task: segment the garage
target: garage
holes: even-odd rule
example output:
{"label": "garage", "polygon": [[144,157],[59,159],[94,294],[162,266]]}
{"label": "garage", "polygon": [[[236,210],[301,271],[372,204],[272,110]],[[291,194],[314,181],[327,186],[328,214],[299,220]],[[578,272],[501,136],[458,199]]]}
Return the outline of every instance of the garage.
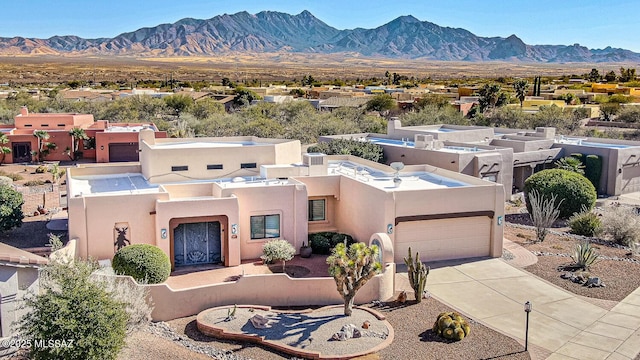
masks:
{"label": "garage", "polygon": [[431,261],[490,256],[491,234],[491,218],[487,216],[473,216],[442,219],[407,221],[399,222],[396,227],[395,242],[395,262],[403,265],[409,246],[413,253],[419,251],[422,261]]}
{"label": "garage", "polygon": [[133,142],[129,143],[115,143],[109,144],[109,162],[135,162],[139,161],[138,144],[139,143]]}

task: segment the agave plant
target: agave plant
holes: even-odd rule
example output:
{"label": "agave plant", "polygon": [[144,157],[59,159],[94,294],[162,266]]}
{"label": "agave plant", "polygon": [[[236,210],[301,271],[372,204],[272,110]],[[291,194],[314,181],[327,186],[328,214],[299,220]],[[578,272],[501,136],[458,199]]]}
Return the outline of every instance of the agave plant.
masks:
{"label": "agave plant", "polygon": [[574,253],[571,257],[574,262],[576,266],[586,270],[592,265],[596,263],[599,256],[596,251],[596,250],[589,241],[585,240],[575,246]]}

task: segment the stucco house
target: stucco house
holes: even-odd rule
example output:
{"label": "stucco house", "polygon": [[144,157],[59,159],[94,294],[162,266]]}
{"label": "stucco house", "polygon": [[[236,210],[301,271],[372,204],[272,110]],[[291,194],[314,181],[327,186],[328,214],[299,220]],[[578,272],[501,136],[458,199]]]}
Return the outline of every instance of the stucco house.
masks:
{"label": "stucco house", "polygon": [[428,165],[398,166],[391,167],[350,156],[328,156],[321,154],[301,154],[300,141],[249,137],[180,139],[155,138],[153,131],[145,129],[139,133],[140,162],[124,164],[84,164],[68,170],[67,177],[70,239],[78,239],[78,256],[109,260],[120,247],[135,243],[155,244],[168,254],[174,268],[213,263],[235,266],[244,260],[259,258],[264,242],[274,239],[286,239],[298,250],[310,233],[321,231],[338,231],[349,234],[358,240],[369,243],[374,234],[383,234],[389,242],[381,241],[386,258],[401,262],[409,246],[420,251],[424,261],[487,256],[499,257],[502,253],[502,229],[504,189],[502,185]]}
{"label": "stucco house", "polygon": [[23,250],[8,245],[0,242],[0,337],[10,337],[13,333],[12,324],[22,316],[23,312],[19,307],[21,299],[29,292],[36,292],[38,289],[38,283],[39,267],[47,263],[47,259]]}
{"label": "stucco house", "polygon": [[319,141],[329,141],[336,138],[348,138],[371,142],[382,145],[387,163],[401,161],[406,164],[427,164],[483,179],[504,184],[506,200],[510,197],[512,191],[523,190],[525,179],[534,173],[552,167],[556,160],[577,153],[584,155],[598,155],[602,161],[602,171],[597,190],[599,194],[611,196],[640,191],[640,142],[598,138],[557,136],[554,128],[548,127],[526,130],[472,126],[440,125],[412,126],[404,127],[398,119],[388,121],[387,134],[376,134],[370,133],[324,136]]}
{"label": "stucco house", "polygon": [[14,124],[6,125],[0,125],[0,132],[5,134],[9,139],[9,143],[5,145],[13,151],[5,156],[5,163],[12,163],[31,162],[35,158],[32,152],[38,150],[38,140],[34,135],[35,130],[44,130],[49,134],[49,138],[45,141],[56,145],[44,159],[51,161],[67,161],[71,159],[68,149],[74,149],[74,139],[68,132],[75,128],[83,129],[89,139],[81,142],[79,151],[84,159],[93,159],[97,162],[121,162],[138,160],[138,132],[145,127],[153,129],[156,137],[166,137],[166,132],[161,132],[151,123],[110,123],[105,120],[95,121],[93,115],[89,114],[63,113],[30,113],[26,107],[22,107],[20,115],[15,116]]}

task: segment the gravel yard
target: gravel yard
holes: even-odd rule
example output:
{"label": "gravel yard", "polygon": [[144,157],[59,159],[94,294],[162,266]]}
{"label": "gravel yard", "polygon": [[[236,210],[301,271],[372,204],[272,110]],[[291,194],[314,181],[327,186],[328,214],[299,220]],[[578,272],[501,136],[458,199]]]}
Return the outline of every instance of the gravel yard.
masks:
{"label": "gravel yard", "polygon": [[532,252],[539,254],[537,263],[524,269],[543,279],[576,294],[603,300],[620,301],[640,286],[640,255],[629,255],[630,249],[619,247],[612,243],[605,241],[594,243],[597,253],[607,258],[599,261],[589,269],[589,274],[600,278],[606,286],[598,288],[589,288],[559,277],[563,272],[557,270],[559,266],[568,265],[572,263],[571,255],[575,246],[581,241],[572,235],[549,234],[544,242],[538,243],[531,242],[535,237],[534,229],[511,225],[506,225],[504,233],[505,238],[517,243]]}

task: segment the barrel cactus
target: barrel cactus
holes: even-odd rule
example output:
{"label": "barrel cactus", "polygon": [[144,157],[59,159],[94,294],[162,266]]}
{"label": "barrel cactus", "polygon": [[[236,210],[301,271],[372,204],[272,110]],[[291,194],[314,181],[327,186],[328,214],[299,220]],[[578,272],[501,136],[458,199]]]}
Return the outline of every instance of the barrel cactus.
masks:
{"label": "barrel cactus", "polygon": [[444,312],[439,314],[433,326],[433,332],[442,337],[449,340],[458,341],[469,335],[470,327],[466,320],[456,312]]}

